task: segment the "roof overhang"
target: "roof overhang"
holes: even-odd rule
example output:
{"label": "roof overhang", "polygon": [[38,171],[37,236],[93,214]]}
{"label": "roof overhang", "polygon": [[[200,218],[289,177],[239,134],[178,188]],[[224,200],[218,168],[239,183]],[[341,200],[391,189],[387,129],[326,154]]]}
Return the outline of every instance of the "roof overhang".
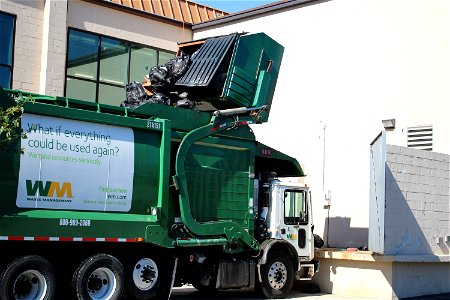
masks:
{"label": "roof overhang", "polygon": [[204,29],[211,27],[220,25],[244,19],[262,15],[263,14],[269,13],[289,8],[296,6],[306,6],[331,1],[329,0],[283,0],[285,1],[280,1],[261,6],[227,15],[216,19],[199,23],[193,24],[192,27],[193,30]]}

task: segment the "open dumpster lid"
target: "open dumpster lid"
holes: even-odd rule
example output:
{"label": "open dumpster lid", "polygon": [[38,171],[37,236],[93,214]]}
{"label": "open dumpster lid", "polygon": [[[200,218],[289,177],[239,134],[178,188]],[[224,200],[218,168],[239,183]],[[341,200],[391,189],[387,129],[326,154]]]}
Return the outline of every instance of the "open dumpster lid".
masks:
{"label": "open dumpster lid", "polygon": [[206,39],[206,41],[198,51],[191,59],[192,61],[191,65],[185,74],[177,81],[175,85],[182,86],[208,86],[210,83],[226,54],[236,39],[237,34],[228,35]]}
{"label": "open dumpster lid", "polygon": [[300,165],[296,159],[261,143],[257,142],[256,153],[256,166],[262,165],[269,170],[277,173],[277,177],[302,177],[306,176],[303,171]]}

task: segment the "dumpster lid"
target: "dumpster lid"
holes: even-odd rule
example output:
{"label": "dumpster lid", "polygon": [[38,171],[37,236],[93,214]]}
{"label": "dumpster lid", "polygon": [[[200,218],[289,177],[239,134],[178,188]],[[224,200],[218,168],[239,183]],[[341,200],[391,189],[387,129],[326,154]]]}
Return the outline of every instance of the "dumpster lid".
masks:
{"label": "dumpster lid", "polygon": [[208,86],[228,51],[235,41],[238,35],[237,33],[224,36],[216,37],[207,39],[205,43],[198,49],[198,52],[193,55],[191,65],[187,71],[175,84],[178,86]]}

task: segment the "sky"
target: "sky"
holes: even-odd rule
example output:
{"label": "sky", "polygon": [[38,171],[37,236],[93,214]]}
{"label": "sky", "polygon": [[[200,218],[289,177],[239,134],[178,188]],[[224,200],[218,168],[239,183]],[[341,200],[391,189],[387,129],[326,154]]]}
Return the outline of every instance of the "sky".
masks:
{"label": "sky", "polygon": [[275,0],[263,0],[259,1],[253,0],[208,0],[210,1],[204,0],[193,0],[194,2],[206,5],[215,8],[231,13],[248,9],[263,5],[265,5],[274,2],[278,2]]}

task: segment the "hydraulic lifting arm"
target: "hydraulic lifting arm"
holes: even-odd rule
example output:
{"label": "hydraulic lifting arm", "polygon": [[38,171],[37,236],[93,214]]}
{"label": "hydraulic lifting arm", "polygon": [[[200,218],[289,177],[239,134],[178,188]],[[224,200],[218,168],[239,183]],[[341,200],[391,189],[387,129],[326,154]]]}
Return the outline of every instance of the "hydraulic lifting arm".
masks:
{"label": "hydraulic lifting arm", "polygon": [[[179,191],[179,199],[181,215],[184,224],[189,231],[195,235],[200,236],[209,236],[205,239],[200,238],[179,240],[176,242],[180,246],[187,246],[207,244],[221,244],[227,246],[238,243],[246,245],[255,251],[259,251],[259,244],[246,230],[236,223],[232,221],[218,221],[201,223],[196,221],[192,215],[185,170],[185,163],[186,157],[191,147],[195,142],[224,130],[254,123],[260,123],[260,114],[267,108],[265,106],[254,108],[240,108],[218,111],[214,113],[209,124],[195,129],[186,134],[182,140],[177,153],[175,169],[176,174],[173,178],[175,185]],[[224,247],[227,251],[231,252],[234,250],[230,247]],[[217,237],[216,239],[211,237]]]}

